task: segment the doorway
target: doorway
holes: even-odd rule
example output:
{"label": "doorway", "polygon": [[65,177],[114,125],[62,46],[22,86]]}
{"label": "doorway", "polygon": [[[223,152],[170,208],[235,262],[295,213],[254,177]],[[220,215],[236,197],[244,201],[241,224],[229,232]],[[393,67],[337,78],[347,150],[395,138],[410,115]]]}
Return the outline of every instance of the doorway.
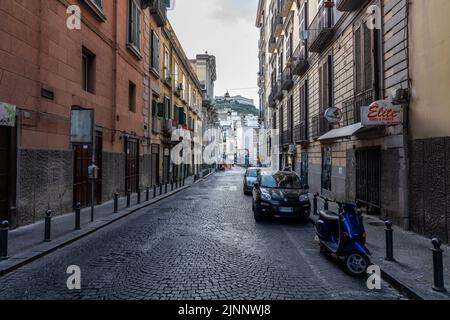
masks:
{"label": "doorway", "polygon": [[151,155],[151,166],[152,180],[152,184],[157,187],[160,183],[160,179],[159,175],[160,171],[160,164],[159,166],[160,158],[160,146],[157,144],[152,144],[151,149],[152,154]]}
{"label": "doorway", "polygon": [[308,154],[305,150],[301,154],[300,173],[300,177],[302,185],[308,185],[308,173],[309,169]]}
{"label": "doorway", "polygon": [[372,148],[370,149],[365,149],[357,150],[356,155],[357,166],[356,175],[356,200],[365,206],[366,206],[368,213],[379,214],[380,208],[380,186],[381,150],[378,148]]}
{"label": "doorway", "polygon": [[9,212],[9,196],[10,170],[10,154],[11,148],[10,144],[11,138],[11,128],[4,126],[0,126],[0,220],[8,220]]}
{"label": "doorway", "polygon": [[[74,207],[79,202],[83,208],[91,205],[92,188],[92,184],[88,177],[88,168],[92,161],[92,145],[76,144],[73,146],[74,154],[74,190],[73,203]],[[98,179],[94,186],[94,194],[95,196],[94,201],[98,204],[102,203],[102,165],[103,143],[103,137],[102,132],[97,131],[96,134],[95,163],[99,168],[98,175]]]}
{"label": "doorway", "polygon": [[125,142],[125,153],[126,157],[125,162],[126,167],[125,174],[125,190],[134,193],[138,192],[139,184],[139,145],[138,140],[131,138],[127,138]]}

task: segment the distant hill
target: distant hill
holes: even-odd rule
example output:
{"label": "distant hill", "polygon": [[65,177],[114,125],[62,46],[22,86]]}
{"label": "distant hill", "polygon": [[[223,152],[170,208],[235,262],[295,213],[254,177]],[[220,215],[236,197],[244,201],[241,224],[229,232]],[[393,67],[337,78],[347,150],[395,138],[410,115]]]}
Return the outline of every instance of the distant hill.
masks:
{"label": "distant hill", "polygon": [[241,103],[237,100],[230,98],[232,99],[227,100],[223,99],[216,99],[215,102],[215,108],[217,111],[221,111],[225,109],[230,109],[233,111],[231,112],[236,112],[240,115],[251,115],[258,116],[259,114],[259,110],[253,105],[251,105],[247,103]]}

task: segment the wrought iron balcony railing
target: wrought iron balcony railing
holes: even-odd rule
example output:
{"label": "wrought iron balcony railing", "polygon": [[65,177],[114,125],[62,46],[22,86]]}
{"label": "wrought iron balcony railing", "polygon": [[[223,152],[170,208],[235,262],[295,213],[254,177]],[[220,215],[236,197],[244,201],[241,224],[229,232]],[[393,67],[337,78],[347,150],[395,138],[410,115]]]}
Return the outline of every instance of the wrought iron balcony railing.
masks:
{"label": "wrought iron balcony railing", "polygon": [[293,76],[290,67],[286,67],[283,72],[281,80],[281,90],[290,90],[293,86],[294,82],[293,81]]}
{"label": "wrought iron balcony railing", "polygon": [[281,134],[281,144],[284,145],[288,145],[293,143],[293,137],[292,133],[293,133],[291,129],[286,129],[288,130],[283,130],[283,132]]}
{"label": "wrought iron balcony railing", "polygon": [[359,9],[367,1],[363,0],[336,0],[336,6],[339,11],[354,11]]}
{"label": "wrought iron balcony railing", "polygon": [[304,143],[308,142],[308,128],[306,123],[305,122],[301,122],[301,123],[295,126],[294,131],[294,139],[296,143]]}
{"label": "wrought iron balcony railing", "polygon": [[269,52],[273,54],[275,52],[276,46],[276,38],[273,36],[271,36],[269,42]]}
{"label": "wrought iron balcony railing", "polygon": [[333,9],[334,5],[334,1],[325,1],[321,7],[320,7],[318,12],[308,28],[309,34],[308,41],[309,39],[309,51],[319,53],[323,51],[328,43],[333,33],[334,23],[334,14]]}
{"label": "wrought iron balcony railing", "polygon": [[286,18],[291,10],[292,6],[294,2],[294,0],[282,0],[281,3],[281,15]]}
{"label": "wrought iron balcony railing", "polygon": [[343,125],[346,126],[361,122],[361,107],[369,106],[376,99],[375,94],[375,90],[370,89],[353,97],[342,104],[343,120]]}
{"label": "wrought iron balcony railing", "polygon": [[275,37],[280,37],[282,33],[283,29],[284,21],[283,17],[281,15],[277,14],[274,18],[275,29],[274,34]]}
{"label": "wrought iron balcony railing", "polygon": [[311,118],[311,124],[312,138],[316,139],[323,135],[329,131],[330,131],[331,127],[330,125],[323,115],[316,115]]}
{"label": "wrought iron balcony railing", "polygon": [[306,46],[301,43],[300,43],[294,52],[292,60],[292,73],[295,75],[302,75],[306,70],[308,66],[306,47]]}
{"label": "wrought iron balcony railing", "polygon": [[167,6],[166,1],[160,0],[152,0],[150,6],[150,12],[153,17],[154,17],[158,27],[162,27],[166,25],[165,24],[167,20]]}

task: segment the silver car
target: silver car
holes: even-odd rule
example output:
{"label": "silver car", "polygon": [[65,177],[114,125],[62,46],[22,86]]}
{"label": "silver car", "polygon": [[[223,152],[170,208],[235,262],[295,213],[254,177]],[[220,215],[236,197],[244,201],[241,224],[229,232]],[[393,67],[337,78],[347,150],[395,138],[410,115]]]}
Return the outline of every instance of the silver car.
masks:
{"label": "silver car", "polygon": [[254,185],[257,180],[258,175],[261,169],[256,167],[252,167],[247,169],[245,175],[244,174],[243,190],[244,194],[248,195],[252,194],[253,189]]}

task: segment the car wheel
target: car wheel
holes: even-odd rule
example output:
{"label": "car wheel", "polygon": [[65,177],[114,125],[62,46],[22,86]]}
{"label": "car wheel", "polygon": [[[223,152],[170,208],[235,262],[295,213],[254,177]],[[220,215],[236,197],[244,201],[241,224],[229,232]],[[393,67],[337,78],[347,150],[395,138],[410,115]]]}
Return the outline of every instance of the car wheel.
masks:
{"label": "car wheel", "polygon": [[254,218],[256,222],[260,222],[263,221],[263,217],[259,208],[254,202],[253,205]]}

